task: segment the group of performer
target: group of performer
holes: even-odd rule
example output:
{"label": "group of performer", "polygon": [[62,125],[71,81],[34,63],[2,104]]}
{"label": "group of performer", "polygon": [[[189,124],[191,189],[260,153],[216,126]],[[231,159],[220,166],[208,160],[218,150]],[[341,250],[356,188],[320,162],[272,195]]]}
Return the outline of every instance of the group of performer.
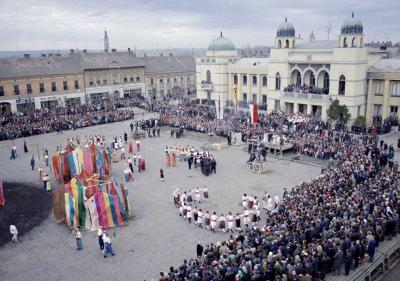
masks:
{"label": "group of performer", "polygon": [[125,177],[126,182],[129,182],[134,180],[134,171],[136,170],[140,173],[146,169],[146,163],[144,157],[142,157],[142,155],[134,153],[132,157],[128,157],[125,161],[124,177]]}
{"label": "group of performer", "polygon": [[178,151],[176,146],[175,145],[174,149],[170,146],[167,145],[165,149],[165,153],[166,163],[167,168],[171,167],[176,167],[176,163],[177,151]]}
{"label": "group of performer", "polygon": [[[224,233],[237,231],[241,231],[243,227],[247,229],[251,226],[256,226],[261,219],[261,207],[257,196],[251,195],[243,194],[241,204],[244,211],[235,213],[230,211],[226,216],[222,213],[219,217],[216,212],[205,211],[194,204],[209,200],[209,192],[207,187],[201,188],[198,187],[193,190],[185,191],[181,193],[178,187],[173,194],[174,204],[176,208],[179,208],[179,214],[183,219],[189,223],[193,223],[199,227],[214,232],[222,232]],[[263,208],[271,212],[277,208],[279,204],[279,197],[275,195],[275,202],[273,202],[271,196],[265,191],[262,201],[263,201]]]}

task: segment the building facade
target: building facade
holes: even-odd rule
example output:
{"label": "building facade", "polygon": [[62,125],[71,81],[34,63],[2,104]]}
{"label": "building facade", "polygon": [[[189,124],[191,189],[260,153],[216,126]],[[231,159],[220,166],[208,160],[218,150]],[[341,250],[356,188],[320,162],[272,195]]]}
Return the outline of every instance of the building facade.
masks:
{"label": "building facade", "polygon": [[83,52],[79,53],[72,52],[67,56],[57,56],[32,58],[27,55],[22,58],[8,58],[0,59],[0,111],[5,112],[25,112],[37,109],[97,102],[103,99],[108,99],[139,96],[143,96],[154,100],[166,98],[181,97],[196,93],[195,84],[195,62],[192,56],[179,56],[137,57],[131,52],[117,52],[114,48],[112,52],[96,53]]}
{"label": "building facade", "polygon": [[[318,115],[323,119],[327,119],[326,112],[333,100],[339,100],[339,103],[347,106],[353,120],[359,116],[365,116],[371,121],[368,98],[369,86],[369,78],[375,70],[373,66],[387,60],[388,52],[379,48],[364,47],[364,39],[363,26],[360,20],[356,19],[353,15],[342,24],[341,31],[336,40],[315,40],[315,35],[310,36],[310,42],[295,36],[295,27],[286,20],[278,27],[275,40],[275,46],[271,49],[270,58],[242,58],[237,55],[233,43],[221,35],[210,43],[206,56],[196,59],[196,71],[198,95],[199,99],[212,100],[220,99],[244,107],[250,102],[261,104],[270,111],[277,110],[293,113],[299,112]],[[400,101],[392,99],[386,106],[393,106],[391,110],[396,111],[393,104]],[[398,74],[392,74],[391,80],[395,81]],[[387,107],[384,111],[389,112]]]}
{"label": "building facade", "polygon": [[161,100],[174,98],[195,97],[196,93],[195,61],[192,56],[174,56],[170,54],[167,56],[152,57],[150,56],[141,58],[145,66],[145,73],[146,97],[151,100]]}
{"label": "building facade", "polygon": [[367,109],[367,122],[371,124],[375,121],[379,123],[387,118],[396,118],[400,117],[400,59],[387,59],[381,61],[372,67],[368,73],[368,86]]}

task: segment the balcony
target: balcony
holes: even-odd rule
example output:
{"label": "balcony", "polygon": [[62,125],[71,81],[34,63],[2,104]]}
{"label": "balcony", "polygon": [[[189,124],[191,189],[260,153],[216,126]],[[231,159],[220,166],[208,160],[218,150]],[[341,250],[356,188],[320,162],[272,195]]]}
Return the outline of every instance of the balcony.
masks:
{"label": "balcony", "polygon": [[302,100],[317,101],[323,102],[327,102],[330,100],[330,96],[329,95],[321,94],[302,93],[296,92],[282,92],[281,94],[281,98],[286,98]]}
{"label": "balcony", "polygon": [[213,84],[211,82],[203,81],[201,83],[201,88],[206,91],[212,91],[213,89]]}

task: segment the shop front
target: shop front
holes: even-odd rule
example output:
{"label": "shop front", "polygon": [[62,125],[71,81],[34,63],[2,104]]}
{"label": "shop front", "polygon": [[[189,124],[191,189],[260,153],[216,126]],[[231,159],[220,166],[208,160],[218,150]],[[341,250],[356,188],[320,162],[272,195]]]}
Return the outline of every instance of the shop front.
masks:
{"label": "shop front", "polygon": [[17,111],[20,112],[24,113],[31,112],[35,111],[35,103],[33,99],[27,98],[19,98],[21,99],[17,99],[16,102]]}

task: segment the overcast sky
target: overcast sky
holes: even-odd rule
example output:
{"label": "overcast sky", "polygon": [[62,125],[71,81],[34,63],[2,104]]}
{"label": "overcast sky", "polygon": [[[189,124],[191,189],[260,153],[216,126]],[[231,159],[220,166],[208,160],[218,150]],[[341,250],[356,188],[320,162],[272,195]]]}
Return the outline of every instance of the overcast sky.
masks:
{"label": "overcast sky", "polygon": [[296,29],[296,35],[300,34],[307,39],[313,29],[316,39],[327,39],[326,27],[331,17],[331,39],[336,39],[343,21],[351,16],[352,10],[363,23],[366,41],[377,40],[390,40],[394,42],[400,41],[400,25],[399,20],[400,0],[373,1],[365,0],[298,0],[294,1],[284,0],[273,1],[267,0],[143,0],[59,0],[55,1],[43,0],[0,0],[0,50],[68,49],[72,48],[87,49],[103,49],[104,27],[109,33],[111,48],[124,49],[135,46],[139,49],[178,48],[205,48],[212,39],[218,36],[220,31],[238,47],[261,45],[273,45],[277,26],[287,17]]}

